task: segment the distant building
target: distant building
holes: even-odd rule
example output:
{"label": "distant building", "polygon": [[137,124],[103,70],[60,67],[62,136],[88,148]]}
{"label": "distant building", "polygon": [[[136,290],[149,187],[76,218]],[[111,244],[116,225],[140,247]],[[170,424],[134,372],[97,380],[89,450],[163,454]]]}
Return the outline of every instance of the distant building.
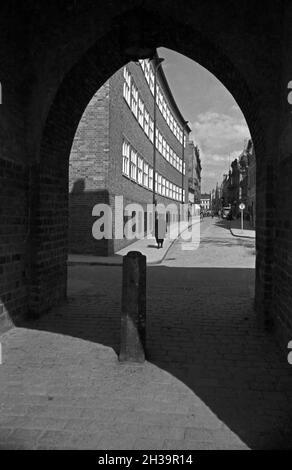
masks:
{"label": "distant building", "polygon": [[240,213],[239,207],[240,203],[245,203],[244,217],[250,220],[253,227],[255,224],[255,208],[256,186],[256,167],[254,149],[252,141],[249,139],[243,151],[231,164],[231,168],[228,174],[223,175],[223,180],[221,186],[221,203],[222,207],[227,206],[231,206],[232,210],[232,214],[234,218],[238,217]]}
{"label": "distant building", "polygon": [[189,203],[194,204],[200,204],[201,196],[201,170],[202,170],[200,157],[200,153],[199,148],[195,145],[193,141],[190,141],[187,148],[188,154],[188,164],[189,162],[188,171],[188,183]]}
{"label": "distant building", "polygon": [[201,195],[201,201],[200,203],[203,210],[210,210],[211,206],[211,195],[207,193],[205,193]]}

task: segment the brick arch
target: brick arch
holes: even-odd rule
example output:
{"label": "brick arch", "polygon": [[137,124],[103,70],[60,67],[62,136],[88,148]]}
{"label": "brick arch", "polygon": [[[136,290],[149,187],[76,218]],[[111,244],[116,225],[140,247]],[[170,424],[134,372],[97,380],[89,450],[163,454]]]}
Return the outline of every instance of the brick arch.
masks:
{"label": "brick arch", "polygon": [[264,155],[264,136],[260,119],[256,112],[259,106],[257,97],[252,92],[248,82],[225,52],[193,28],[174,22],[163,22],[163,18],[156,18],[154,24],[148,16],[141,24],[141,12],[139,12],[138,22],[134,12],[132,18],[127,24],[129,37],[125,38],[120,32],[125,20],[123,16],[118,20],[110,34],[98,40],[72,67],[66,74],[57,89],[49,110],[43,131],[38,165],[36,166],[35,203],[33,242],[34,249],[31,254],[30,311],[31,315],[42,313],[56,304],[66,296],[67,272],[66,262],[67,252],[68,187],[68,165],[71,147],[78,124],[87,105],[100,86],[118,69],[130,60],[125,51],[129,45],[136,47],[138,53],[131,58],[139,59],[139,51],[150,50],[163,46],[177,51],[198,62],[217,77],[233,96],[239,105],[245,117],[255,144],[257,155]]}

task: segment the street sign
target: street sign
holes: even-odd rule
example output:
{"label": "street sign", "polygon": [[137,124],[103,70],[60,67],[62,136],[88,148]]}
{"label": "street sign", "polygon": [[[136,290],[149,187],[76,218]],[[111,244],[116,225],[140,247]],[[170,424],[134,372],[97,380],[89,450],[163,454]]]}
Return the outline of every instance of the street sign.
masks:
{"label": "street sign", "polygon": [[239,208],[242,212],[245,208],[245,204],[244,203],[240,203]]}

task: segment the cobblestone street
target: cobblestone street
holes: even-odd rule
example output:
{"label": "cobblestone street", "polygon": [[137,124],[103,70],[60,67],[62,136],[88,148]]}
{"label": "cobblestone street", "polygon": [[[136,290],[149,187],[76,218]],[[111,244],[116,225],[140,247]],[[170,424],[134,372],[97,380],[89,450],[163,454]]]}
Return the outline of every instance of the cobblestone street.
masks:
{"label": "cobblestone street", "polygon": [[1,336],[3,363],[0,367],[0,448],[5,449],[251,449],[292,449],[292,369],[285,355],[279,351],[273,338],[258,327],[253,309],[255,248],[253,240],[232,236],[226,222],[208,218],[202,222],[200,247],[196,250],[182,249],[182,240],[178,240],[171,248],[162,264],[147,267],[147,361],[144,365],[120,364],[116,358],[119,347],[122,270],[120,266],[73,266],[69,268],[68,301],[39,320],[24,323]]}

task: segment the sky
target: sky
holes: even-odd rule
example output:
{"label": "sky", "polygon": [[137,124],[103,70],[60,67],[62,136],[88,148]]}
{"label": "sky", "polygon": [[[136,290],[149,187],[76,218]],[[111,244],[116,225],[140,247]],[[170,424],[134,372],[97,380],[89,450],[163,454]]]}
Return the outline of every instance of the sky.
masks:
{"label": "sky", "polygon": [[199,146],[202,163],[202,178],[201,193],[209,192],[216,187],[217,182],[221,184],[224,173],[228,173],[229,165],[242,151],[246,141],[250,136],[249,130],[244,117],[235,100],[230,93],[218,79],[206,69],[187,57],[166,48],[158,48],[158,55],[164,58],[163,69],[177,104],[184,118],[189,121],[189,125],[192,130],[191,139]]}

